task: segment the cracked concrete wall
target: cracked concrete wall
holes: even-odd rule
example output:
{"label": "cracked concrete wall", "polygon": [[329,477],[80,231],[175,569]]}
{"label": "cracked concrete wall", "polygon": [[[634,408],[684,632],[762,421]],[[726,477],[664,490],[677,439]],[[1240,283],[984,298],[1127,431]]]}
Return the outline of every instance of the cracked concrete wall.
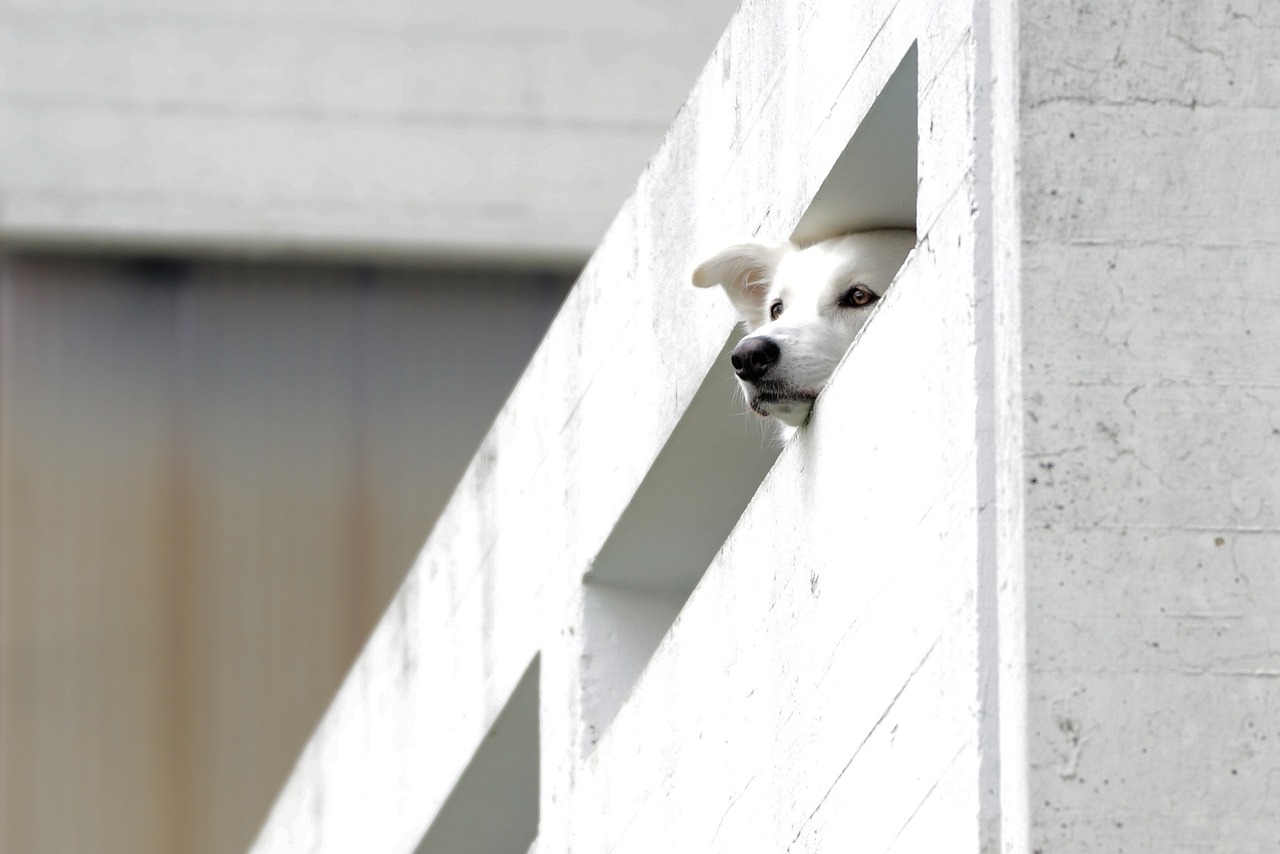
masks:
{"label": "cracked concrete wall", "polygon": [[[980,686],[986,677],[976,607],[979,498],[976,449],[977,369],[976,303],[972,104],[975,48],[970,7],[940,0],[791,3],[743,3],[663,144],[587,267],[424,547],[416,565],[304,752],[257,839],[256,851],[412,851],[447,807],[518,680],[538,658],[541,749],[537,851],[897,850],[979,851],[982,815],[995,811],[981,785]],[[744,235],[779,238],[792,233],[891,75],[917,52],[919,186],[915,195],[922,243],[822,400],[811,428],[787,447],[709,567],[603,733],[590,731],[588,669],[608,631],[589,631],[584,575],[590,571],[701,386],[712,383],[725,420],[743,418],[720,354],[736,320],[722,293],[692,289],[687,278],[698,261]],[[758,451],[761,438],[745,423],[731,440]],[[504,809],[479,805],[474,814],[499,822]],[[673,488],[670,503],[696,491]]]}
{"label": "cracked concrete wall", "polygon": [[[1273,292],[1280,183],[1273,7],[1048,2],[760,2],[744,3],[652,163],[597,251],[422,552],[417,565],[299,761],[260,835],[257,850],[411,850],[438,815],[521,676],[539,662],[539,851],[971,851],[978,852],[1270,850],[1274,846],[1280,670],[1275,659],[1278,537],[1280,305]],[[918,248],[817,405],[813,419],[782,452],[605,730],[586,733],[584,675],[595,655],[582,582],[702,383],[709,382],[734,319],[726,306],[684,284],[690,267],[729,240],[791,233],[877,92],[913,43],[918,52]]]}
{"label": "cracked concrete wall", "polygon": [[1273,851],[1280,829],[1275,807],[1280,775],[1280,376],[1280,315],[1276,271],[1280,266],[1280,50],[1280,7],[1271,2],[1059,2],[1021,1],[1022,374],[1025,409],[1025,521],[1031,841],[1033,851]]}

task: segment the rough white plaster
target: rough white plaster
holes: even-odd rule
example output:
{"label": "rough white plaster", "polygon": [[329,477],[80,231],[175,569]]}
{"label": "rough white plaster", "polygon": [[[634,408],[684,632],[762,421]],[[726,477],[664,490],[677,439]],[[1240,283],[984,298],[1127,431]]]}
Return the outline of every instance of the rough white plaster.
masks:
{"label": "rough white plaster", "polygon": [[[939,851],[1270,850],[1278,833],[1271,793],[1277,763],[1276,557],[1280,492],[1279,304],[1270,287],[1276,265],[1277,115],[1268,77],[1225,50],[1243,46],[1270,68],[1275,11],[1168,11],[1164,38],[1134,27],[1118,1],[1064,8],[1048,1],[818,3],[744,3],[631,200],[623,208],[489,436],[401,594],[287,784],[258,842],[261,850],[408,850],[432,817],[521,672],[540,654],[542,769],[539,851]],[[684,284],[691,265],[727,240],[792,231],[879,91],[914,42],[919,47],[918,247],[797,438],[784,450],[602,734],[591,730],[590,658],[624,633],[583,631],[593,606],[581,583],[710,369],[732,324],[727,307]],[[635,619],[648,646],[661,623],[645,606],[612,625]],[[1149,73],[1166,54],[1178,80]]]}
{"label": "rough white plaster", "polygon": [[[976,650],[971,607],[974,559],[973,365],[969,289],[944,272],[964,268],[955,233],[967,227],[967,203],[962,201],[911,262],[821,401],[813,424],[784,452],[577,781],[575,816],[603,815],[601,822],[580,821],[576,843],[583,850],[772,850],[887,849],[954,766],[966,768],[970,781],[941,812],[953,823],[929,831],[951,841],[948,850],[977,850],[976,735]],[[873,370],[883,362],[899,366],[893,373]]]}
{"label": "rough white plaster", "polygon": [[[733,323],[727,306],[687,286],[687,271],[705,253],[744,234],[786,235],[793,230],[891,73],[918,38],[920,91],[966,91],[965,18],[922,4],[745,4],[670,133],[600,246],[430,538],[408,582],[316,733],[259,837],[259,850],[406,850],[415,845],[530,658],[541,652],[543,773],[540,851],[597,850],[596,843],[651,850],[698,839],[729,849],[773,815],[768,838],[808,847],[865,834],[889,847],[917,810],[949,817],[948,835],[976,851],[976,624],[971,610],[976,494],[972,444],[975,403],[967,160],[952,153],[968,139],[965,100],[920,139],[921,176],[940,189],[918,216],[931,229],[896,298],[889,299],[827,399],[812,432],[792,447],[681,614],[600,745],[583,760],[583,591],[580,582],[712,364]],[[870,537],[865,564],[850,557],[849,529]],[[689,797],[708,808],[662,810]],[[740,797],[745,808],[724,814],[727,800]],[[876,808],[847,809],[875,794]],[[725,677],[737,688],[713,689]]]}

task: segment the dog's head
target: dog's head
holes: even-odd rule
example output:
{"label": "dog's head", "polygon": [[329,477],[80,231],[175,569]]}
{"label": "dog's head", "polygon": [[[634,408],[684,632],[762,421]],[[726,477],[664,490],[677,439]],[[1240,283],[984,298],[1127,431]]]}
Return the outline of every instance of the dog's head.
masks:
{"label": "dog's head", "polygon": [[866,232],[829,239],[803,249],[791,244],[741,244],[729,247],[698,266],[691,277],[697,287],[723,286],[749,333],[732,351],[731,362],[750,408],[762,416],[772,416],[789,425],[798,426],[807,419],[813,403],[915,243],[914,231],[893,229]]}

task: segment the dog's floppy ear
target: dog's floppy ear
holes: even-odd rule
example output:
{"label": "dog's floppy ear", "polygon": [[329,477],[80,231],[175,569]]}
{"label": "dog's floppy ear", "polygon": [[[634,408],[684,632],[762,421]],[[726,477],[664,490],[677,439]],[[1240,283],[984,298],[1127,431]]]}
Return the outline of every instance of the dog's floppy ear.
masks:
{"label": "dog's floppy ear", "polygon": [[789,244],[773,245],[745,243],[729,247],[700,264],[692,273],[692,284],[703,289],[720,283],[744,322],[752,329],[763,325],[767,320],[767,311],[764,304],[779,261],[794,248]]}

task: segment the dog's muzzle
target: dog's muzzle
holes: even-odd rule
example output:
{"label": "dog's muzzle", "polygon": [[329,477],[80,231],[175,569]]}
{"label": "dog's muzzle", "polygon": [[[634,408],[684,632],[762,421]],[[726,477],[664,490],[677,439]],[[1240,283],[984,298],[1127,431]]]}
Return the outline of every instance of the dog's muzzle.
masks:
{"label": "dog's muzzle", "polygon": [[818,391],[803,387],[795,387],[786,382],[781,374],[785,372],[778,366],[781,359],[781,347],[776,340],[766,335],[744,337],[732,350],[730,360],[749,406],[757,415],[777,417],[780,421],[794,426],[804,422]]}

